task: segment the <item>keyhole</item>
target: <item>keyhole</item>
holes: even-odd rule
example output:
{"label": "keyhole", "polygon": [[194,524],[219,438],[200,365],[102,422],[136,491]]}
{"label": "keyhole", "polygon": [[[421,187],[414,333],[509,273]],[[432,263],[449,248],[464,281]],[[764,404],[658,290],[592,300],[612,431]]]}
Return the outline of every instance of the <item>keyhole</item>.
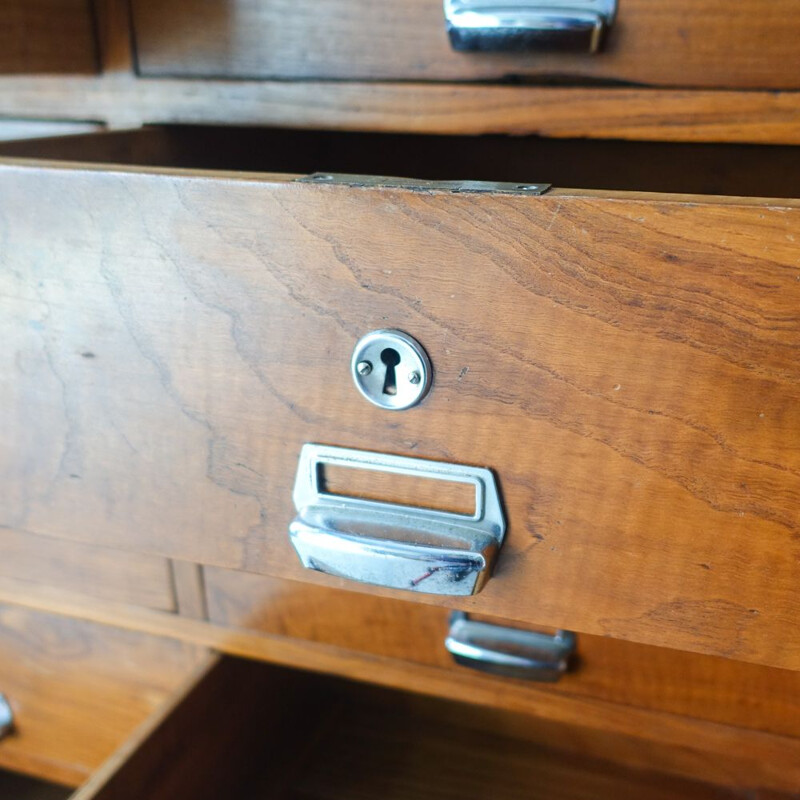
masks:
{"label": "keyhole", "polygon": [[385,348],[381,353],[380,359],[386,366],[386,374],[383,389],[383,393],[387,395],[397,395],[396,370],[396,366],[400,363],[401,358],[398,352],[393,348]]}

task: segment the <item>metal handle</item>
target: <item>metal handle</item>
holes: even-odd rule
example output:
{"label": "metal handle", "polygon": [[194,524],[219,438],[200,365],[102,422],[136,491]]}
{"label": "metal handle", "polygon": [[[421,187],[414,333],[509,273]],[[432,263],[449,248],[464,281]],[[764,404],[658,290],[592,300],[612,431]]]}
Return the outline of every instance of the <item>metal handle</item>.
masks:
{"label": "metal handle", "polygon": [[501,676],[541,682],[557,682],[568,667],[576,647],[576,634],[566,631],[559,631],[553,636],[537,632],[520,630],[472,620],[464,612],[454,612],[451,616],[451,625],[445,645],[457,663],[478,670]]}
{"label": "metal handle", "polygon": [[13,712],[9,703],[5,695],[0,694],[0,739],[1,739],[12,731],[14,724]]}
{"label": "metal handle", "polygon": [[[306,443],[300,456],[293,497],[298,514],[289,527],[291,541],[305,567],[360,582],[424,593],[458,596],[474,594],[480,590],[488,578],[505,533],[505,522],[493,473],[486,469]],[[321,488],[320,469],[327,464],[468,484],[475,488],[475,513],[470,515],[434,510],[329,494]]]}
{"label": "metal handle", "polygon": [[600,49],[606,33],[615,20],[618,0],[444,0],[445,18],[452,48],[458,51],[559,51],[595,53]]}

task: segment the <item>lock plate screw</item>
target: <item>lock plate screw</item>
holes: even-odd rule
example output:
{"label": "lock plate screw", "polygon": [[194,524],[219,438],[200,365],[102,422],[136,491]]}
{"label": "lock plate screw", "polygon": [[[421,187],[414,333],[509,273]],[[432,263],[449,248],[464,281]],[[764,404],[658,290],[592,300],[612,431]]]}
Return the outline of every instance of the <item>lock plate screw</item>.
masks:
{"label": "lock plate screw", "polygon": [[422,346],[411,336],[401,331],[384,329],[372,332],[361,338],[355,347],[351,361],[351,372],[358,391],[374,405],[389,410],[403,410],[412,407],[420,402],[430,389],[432,374],[431,362]]}

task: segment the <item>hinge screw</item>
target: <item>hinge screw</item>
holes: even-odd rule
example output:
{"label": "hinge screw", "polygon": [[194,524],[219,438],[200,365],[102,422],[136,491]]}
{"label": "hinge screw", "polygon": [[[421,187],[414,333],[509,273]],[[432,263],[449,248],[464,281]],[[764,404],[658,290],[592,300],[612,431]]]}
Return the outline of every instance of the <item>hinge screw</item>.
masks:
{"label": "hinge screw", "polygon": [[421,380],[421,374],[417,371],[413,371],[408,375],[408,379],[411,384],[415,385],[419,384]]}
{"label": "hinge screw", "polygon": [[360,361],[357,365],[357,370],[358,374],[362,376],[366,376],[371,373],[373,368],[371,362],[364,360],[366,361]]}

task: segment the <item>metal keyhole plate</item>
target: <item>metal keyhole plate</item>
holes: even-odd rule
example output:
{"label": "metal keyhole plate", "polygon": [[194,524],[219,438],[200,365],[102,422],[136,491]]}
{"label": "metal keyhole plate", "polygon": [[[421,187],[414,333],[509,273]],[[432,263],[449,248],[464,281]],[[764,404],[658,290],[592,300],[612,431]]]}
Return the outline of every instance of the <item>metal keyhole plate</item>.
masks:
{"label": "metal keyhole plate", "polygon": [[396,330],[377,330],[362,337],[356,345],[351,362],[351,372],[357,388],[364,397],[376,406],[391,410],[401,410],[409,408],[419,403],[429,390],[432,377],[432,368],[429,358],[420,344],[406,333]]}

